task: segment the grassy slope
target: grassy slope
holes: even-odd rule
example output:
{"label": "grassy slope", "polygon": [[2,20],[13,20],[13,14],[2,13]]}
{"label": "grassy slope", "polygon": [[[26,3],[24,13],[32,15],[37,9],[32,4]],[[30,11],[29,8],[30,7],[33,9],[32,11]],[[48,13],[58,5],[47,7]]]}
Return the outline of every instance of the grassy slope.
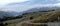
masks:
{"label": "grassy slope", "polygon": [[27,23],[23,23],[22,26],[49,26],[46,24],[33,24]]}
{"label": "grassy slope", "polygon": [[24,14],[22,18],[18,19],[16,19],[5,21],[2,23],[8,23],[8,25],[6,26],[15,26],[15,24],[16,24],[27,19],[30,19],[30,17],[36,17],[36,18],[44,14],[48,14],[45,12],[36,12],[34,13],[30,13],[25,15]]}
{"label": "grassy slope", "polygon": [[60,10],[56,10],[58,11],[53,11],[41,16],[32,20],[33,23],[37,23],[44,22],[49,22],[58,21],[58,15],[60,18]]}
{"label": "grassy slope", "polygon": [[[6,21],[4,21],[4,23],[8,23],[8,26],[14,26],[18,23],[22,21],[24,21],[28,19],[30,19],[30,17],[33,17],[34,19],[33,18],[31,22],[35,23],[36,21],[38,23],[43,20],[43,21],[47,19],[49,17],[55,17],[57,14],[57,17],[60,13],[60,11],[54,11],[52,12],[38,12],[30,13],[23,15],[23,17],[19,19],[15,19]],[[42,15],[42,16],[41,17],[41,15]]]}
{"label": "grassy slope", "polygon": [[[60,10],[56,10],[56,11],[49,12],[46,14],[40,16],[31,20],[32,23],[41,23],[50,22],[54,22],[58,21],[58,17],[60,17]],[[39,24],[39,25],[26,23],[23,23],[22,26],[45,26],[43,24]],[[47,26],[46,23],[45,25]]]}

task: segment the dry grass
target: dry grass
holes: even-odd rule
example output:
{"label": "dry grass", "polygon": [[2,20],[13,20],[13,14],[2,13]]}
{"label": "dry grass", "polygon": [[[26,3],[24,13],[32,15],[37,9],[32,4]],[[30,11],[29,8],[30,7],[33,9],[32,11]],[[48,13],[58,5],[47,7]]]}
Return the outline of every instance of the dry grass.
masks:
{"label": "dry grass", "polygon": [[36,23],[40,23],[51,22],[58,21],[58,15],[60,18],[60,10],[56,10],[58,11],[53,11],[41,16],[32,20],[31,22]]}
{"label": "dry grass", "polygon": [[[15,26],[15,24],[21,22],[23,20],[31,18],[29,17],[34,17],[34,20],[33,18],[31,22],[36,23],[44,22],[44,23],[48,21],[57,21],[57,16],[60,16],[60,10],[56,11],[48,12],[44,12],[40,13],[42,12],[37,13],[27,14],[28,15],[23,15],[23,19],[19,19],[9,20],[2,23],[6,23],[10,24],[6,26]],[[23,26],[29,26],[27,25],[32,26],[42,26],[40,25],[36,25],[24,23]],[[41,15],[42,13],[42,17]]]}
{"label": "dry grass", "polygon": [[22,26],[49,26],[46,24],[35,24],[23,23]]}

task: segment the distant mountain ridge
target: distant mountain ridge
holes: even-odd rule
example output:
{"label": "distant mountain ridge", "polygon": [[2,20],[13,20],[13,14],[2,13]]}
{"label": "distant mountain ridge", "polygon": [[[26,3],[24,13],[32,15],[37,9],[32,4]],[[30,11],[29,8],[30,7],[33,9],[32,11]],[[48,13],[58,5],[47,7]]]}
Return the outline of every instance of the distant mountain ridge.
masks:
{"label": "distant mountain ridge", "polygon": [[0,18],[3,18],[4,16],[8,17],[13,16],[17,16],[18,13],[14,12],[8,12],[0,11]]}
{"label": "distant mountain ridge", "polygon": [[[6,12],[9,16],[17,16],[17,15],[20,15],[24,13],[29,13],[30,12],[46,11],[46,10],[57,10],[58,9],[59,10],[60,8],[59,6],[42,6],[40,5],[40,2],[37,2],[35,1],[33,2],[33,1],[26,1],[26,2],[21,2],[21,3],[20,2],[17,2],[17,3],[10,3],[10,4],[6,5],[6,7],[2,7],[2,10],[5,10],[6,9],[7,11],[11,11],[11,12]],[[1,12],[0,14],[4,15]],[[4,11],[1,11],[5,13]],[[36,5],[37,3],[38,5]],[[36,6],[34,6],[35,4]],[[13,10],[14,12],[12,12]],[[39,0],[36,0],[39,1]],[[14,9],[16,9],[14,10]],[[21,12],[21,11],[23,11]],[[4,14],[5,15],[5,14]]]}
{"label": "distant mountain ridge", "polygon": [[[54,10],[60,10],[60,7],[55,6],[53,7],[35,7],[31,8],[28,10],[20,12],[16,12],[14,11],[8,12],[0,11],[0,17],[4,17],[1,15],[7,16],[16,16],[21,15],[25,13],[34,12],[43,11]],[[6,14],[7,14],[8,15],[6,15]]]}
{"label": "distant mountain ridge", "polygon": [[28,12],[34,12],[43,11],[54,10],[60,10],[60,7],[40,7],[42,8],[38,7],[33,8],[29,9],[31,10],[23,11],[27,13]]}

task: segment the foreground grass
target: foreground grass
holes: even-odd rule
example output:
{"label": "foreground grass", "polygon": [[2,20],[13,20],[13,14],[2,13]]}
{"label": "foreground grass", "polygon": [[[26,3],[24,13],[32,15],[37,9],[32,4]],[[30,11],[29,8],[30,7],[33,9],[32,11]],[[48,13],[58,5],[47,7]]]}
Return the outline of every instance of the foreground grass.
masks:
{"label": "foreground grass", "polygon": [[23,23],[22,26],[49,26],[46,24],[35,24]]}
{"label": "foreground grass", "polygon": [[16,23],[21,22],[21,19],[16,19],[12,20],[5,21],[2,23],[8,23],[8,25],[6,26],[15,26]]}

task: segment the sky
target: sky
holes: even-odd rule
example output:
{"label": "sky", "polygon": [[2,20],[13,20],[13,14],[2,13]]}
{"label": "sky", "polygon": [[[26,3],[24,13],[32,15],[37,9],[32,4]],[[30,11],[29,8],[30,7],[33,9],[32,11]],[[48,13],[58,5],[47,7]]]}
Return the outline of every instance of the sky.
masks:
{"label": "sky", "polygon": [[36,3],[39,4],[55,4],[60,3],[60,0],[0,0],[0,5],[5,5],[11,3],[22,2],[30,1],[31,2],[34,4]]}
{"label": "sky", "polygon": [[[60,6],[60,0],[0,0],[0,10],[7,11],[13,11],[18,12],[22,11],[27,10],[33,7],[40,7],[45,6],[46,8],[46,6],[50,7],[51,5],[51,7],[56,6]],[[3,5],[10,4],[13,3],[12,7],[11,5],[9,6],[5,6]],[[28,2],[27,3],[27,1],[28,1]],[[24,2],[26,3],[23,3]],[[14,4],[15,3],[17,4]]]}
{"label": "sky", "polygon": [[24,2],[29,0],[0,0],[0,5],[4,5],[9,3],[20,2]]}
{"label": "sky", "polygon": [[38,3],[45,4],[49,3],[47,4],[52,3],[50,4],[59,3],[60,1],[60,0],[0,0],[0,5],[4,5],[9,3],[20,2],[31,1],[36,3],[40,2]]}

